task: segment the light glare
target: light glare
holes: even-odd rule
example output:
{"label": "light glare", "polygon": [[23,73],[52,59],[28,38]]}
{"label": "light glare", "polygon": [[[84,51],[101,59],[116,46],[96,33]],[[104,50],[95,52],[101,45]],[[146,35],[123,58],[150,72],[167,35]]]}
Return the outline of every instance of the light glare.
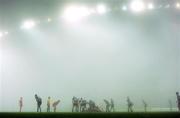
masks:
{"label": "light glare", "polygon": [[49,17],[47,21],[50,22],[53,20],[50,18]]}
{"label": "light glare", "polygon": [[133,12],[140,12],[144,10],[145,8],[145,7],[144,3],[140,0],[134,0],[131,4],[130,6]]}
{"label": "light glare", "polygon": [[159,5],[159,8],[162,8],[162,5]]}
{"label": "light glare", "polygon": [[151,3],[149,3],[147,7],[149,8],[147,9],[151,9],[149,10],[154,9],[154,5]]}
{"label": "light glare", "polygon": [[169,8],[171,6],[169,4],[165,6],[165,8]]}
{"label": "light glare", "polygon": [[127,7],[125,6],[123,6],[122,9],[123,11],[127,11]]}
{"label": "light glare", "polygon": [[76,22],[81,20],[85,17],[91,14],[90,13],[90,12],[88,8],[81,6],[69,6],[71,7],[67,7],[64,12],[63,15],[63,17],[66,21],[71,22]]}
{"label": "light glare", "polygon": [[30,20],[26,21],[25,21],[22,26],[23,29],[29,29],[33,28],[36,24],[34,21]]}
{"label": "light glare", "polygon": [[6,31],[5,30],[4,34],[7,35],[10,33]]}
{"label": "light glare", "polygon": [[180,8],[180,3],[176,3],[176,7],[179,8]]}
{"label": "light glare", "polygon": [[0,33],[0,38],[4,37],[3,36],[3,33],[1,31]]}
{"label": "light glare", "polygon": [[99,14],[103,14],[106,13],[107,10],[105,5],[102,4],[97,6],[97,11]]}

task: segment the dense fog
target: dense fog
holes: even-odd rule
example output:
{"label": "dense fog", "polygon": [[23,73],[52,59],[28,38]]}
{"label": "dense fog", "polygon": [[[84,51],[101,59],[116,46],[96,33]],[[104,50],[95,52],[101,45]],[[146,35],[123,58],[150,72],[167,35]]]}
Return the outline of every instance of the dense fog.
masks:
{"label": "dense fog", "polygon": [[42,111],[46,111],[47,98],[51,95],[52,101],[60,99],[61,101],[58,107],[57,111],[71,111],[72,103],[72,97],[74,96],[88,100],[94,100],[99,107],[106,108],[103,99],[109,100],[112,98],[114,99],[116,111],[127,111],[127,105],[126,99],[128,95],[133,102],[135,111],[139,111],[143,110],[142,100],[144,100],[149,104],[148,110],[169,110],[169,105],[168,100],[172,101],[174,110],[176,110],[176,97],[175,92],[180,90],[179,69],[180,64],[179,61],[180,54],[179,50],[180,46],[180,35],[178,34],[180,30],[180,23],[175,20],[179,18],[164,11],[153,11],[148,14],[144,13],[136,15],[128,12],[111,12],[101,15],[93,15],[83,20],[77,24],[69,24],[62,20],[56,21],[49,23],[44,23],[30,30],[23,30],[17,27],[5,39],[0,41],[1,73],[1,111],[18,111],[18,101],[21,96],[24,100],[23,111],[36,111],[36,102],[34,96],[36,93],[43,99]]}

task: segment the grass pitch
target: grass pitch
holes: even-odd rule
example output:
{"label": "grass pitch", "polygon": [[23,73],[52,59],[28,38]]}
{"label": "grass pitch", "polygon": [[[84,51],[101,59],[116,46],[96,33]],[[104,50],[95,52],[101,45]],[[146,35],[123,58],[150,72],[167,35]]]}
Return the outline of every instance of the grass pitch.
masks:
{"label": "grass pitch", "polygon": [[65,112],[49,113],[41,112],[43,113],[28,112],[24,112],[20,113],[16,112],[2,112],[4,113],[0,113],[0,118],[6,117],[9,118],[88,118],[86,117],[95,118],[180,118],[180,112],[145,112],[138,112],[130,113],[124,112],[106,113],[77,113]]}

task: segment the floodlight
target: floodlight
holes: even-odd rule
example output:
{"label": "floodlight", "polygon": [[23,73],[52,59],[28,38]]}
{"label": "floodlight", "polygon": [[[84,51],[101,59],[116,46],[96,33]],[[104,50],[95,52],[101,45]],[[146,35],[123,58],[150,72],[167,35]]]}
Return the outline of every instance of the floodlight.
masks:
{"label": "floodlight", "polygon": [[106,13],[107,11],[106,6],[102,4],[98,5],[96,9],[97,11],[97,13],[102,14]]}
{"label": "floodlight", "polygon": [[24,22],[22,26],[23,29],[29,29],[33,28],[36,24],[33,20],[28,20]]}
{"label": "floodlight", "polygon": [[47,21],[50,22],[53,20],[50,18],[48,18]]}
{"label": "floodlight", "polygon": [[132,11],[135,12],[140,12],[144,10],[145,8],[145,6],[142,0],[133,0],[131,4],[130,5]]}
{"label": "floodlight", "polygon": [[127,6],[124,5],[122,8],[123,11],[127,11]]}
{"label": "floodlight", "polygon": [[4,37],[3,36],[3,33],[1,31],[0,33],[0,38]]}
{"label": "floodlight", "polygon": [[180,8],[180,3],[176,3],[176,8]]}
{"label": "floodlight", "polygon": [[67,21],[72,22],[77,22],[81,20],[85,17],[89,15],[90,15],[90,13],[89,9],[83,6],[70,6],[66,8],[63,14],[63,18]]}
{"label": "floodlight", "polygon": [[154,5],[151,3],[149,3],[147,7],[147,8],[151,10],[152,9],[154,9]]}

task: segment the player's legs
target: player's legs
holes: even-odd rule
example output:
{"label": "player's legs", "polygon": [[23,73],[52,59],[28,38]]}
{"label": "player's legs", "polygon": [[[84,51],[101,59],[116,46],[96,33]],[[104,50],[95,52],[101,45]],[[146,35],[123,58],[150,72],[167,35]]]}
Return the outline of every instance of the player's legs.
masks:
{"label": "player's legs", "polygon": [[72,107],[72,112],[74,112],[74,104]]}
{"label": "player's legs", "polygon": [[81,106],[80,104],[79,110],[81,113]]}
{"label": "player's legs", "polygon": [[20,113],[22,110],[22,106],[20,106]]}
{"label": "player's legs", "polygon": [[75,110],[76,108],[76,112],[78,112],[78,106],[76,104]]}
{"label": "player's legs", "polygon": [[54,108],[54,112],[56,112],[56,105]]}
{"label": "player's legs", "polygon": [[37,112],[39,112],[39,106],[37,106]]}
{"label": "player's legs", "polygon": [[112,106],[110,106],[110,113],[112,110]]}
{"label": "player's legs", "polygon": [[50,106],[48,104],[47,108],[47,112],[50,112]]}
{"label": "player's legs", "polygon": [[128,112],[130,112],[130,107],[128,105]]}
{"label": "player's legs", "polygon": [[109,107],[110,106],[106,105],[106,112],[109,112]]}
{"label": "player's legs", "polygon": [[41,113],[41,106],[39,106],[39,109]]}
{"label": "player's legs", "polygon": [[130,108],[130,112],[133,112],[132,105]]}
{"label": "player's legs", "polygon": [[115,109],[113,105],[112,107],[112,111],[115,112]]}
{"label": "player's legs", "polygon": [[55,112],[55,106],[53,106],[53,112]]}
{"label": "player's legs", "polygon": [[37,107],[37,112],[41,112],[41,105],[39,103]]}

